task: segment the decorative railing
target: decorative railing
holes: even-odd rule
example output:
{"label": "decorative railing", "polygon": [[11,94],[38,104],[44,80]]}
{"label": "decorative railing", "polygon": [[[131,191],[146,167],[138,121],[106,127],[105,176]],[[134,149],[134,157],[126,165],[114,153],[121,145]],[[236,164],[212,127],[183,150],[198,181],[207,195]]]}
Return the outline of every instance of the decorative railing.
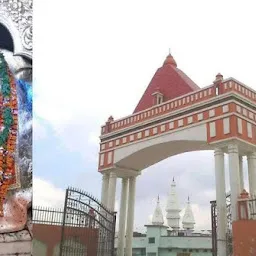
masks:
{"label": "decorative railing", "polygon": [[223,81],[219,84],[214,84],[197,91],[193,92],[187,94],[171,100],[164,102],[163,103],[131,115],[117,120],[110,118],[106,124],[101,127],[101,134],[103,135],[108,133],[113,132],[148,121],[151,119],[159,117],[178,110],[183,109],[208,100],[229,92],[235,92],[241,95],[251,101],[256,103],[256,91],[231,78]]}
{"label": "decorative railing", "polygon": [[133,125],[137,124],[142,123],[151,119],[156,118],[161,116],[192,105],[214,97],[215,97],[215,93],[214,86],[210,86],[198,91],[190,93],[185,95],[163,103],[152,107],[143,111],[134,114],[118,120],[112,121],[110,123],[103,126],[102,127],[101,133],[104,134],[126,128]]}

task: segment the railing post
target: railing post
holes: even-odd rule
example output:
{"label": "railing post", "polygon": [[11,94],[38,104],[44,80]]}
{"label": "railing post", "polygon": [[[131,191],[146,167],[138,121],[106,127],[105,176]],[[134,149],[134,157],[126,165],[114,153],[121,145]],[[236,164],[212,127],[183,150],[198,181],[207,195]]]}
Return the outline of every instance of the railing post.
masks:
{"label": "railing post", "polygon": [[216,76],[216,78],[213,83],[214,83],[214,90],[215,96],[217,96],[223,93],[222,92],[221,90],[223,77],[219,72]]}
{"label": "railing post", "polygon": [[107,133],[111,131],[111,122],[115,121],[113,120],[115,119],[111,116],[110,116],[105,124],[105,133]]}

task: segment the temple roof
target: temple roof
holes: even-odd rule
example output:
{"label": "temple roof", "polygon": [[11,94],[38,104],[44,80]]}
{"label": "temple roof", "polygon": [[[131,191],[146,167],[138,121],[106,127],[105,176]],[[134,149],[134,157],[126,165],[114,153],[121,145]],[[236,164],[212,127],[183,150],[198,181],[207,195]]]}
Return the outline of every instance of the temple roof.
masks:
{"label": "temple roof", "polygon": [[188,196],[188,200],[187,205],[185,211],[185,213],[182,220],[183,227],[186,228],[187,225],[190,225],[195,224],[195,221],[193,212],[190,204],[190,200]]}
{"label": "temple roof", "polygon": [[144,110],[153,106],[154,104],[154,98],[153,94],[158,91],[163,94],[163,100],[166,101],[176,98],[183,95],[200,89],[184,72],[177,68],[177,64],[171,54],[169,54],[164,61],[163,66],[158,69],[152,79],[150,83],[146,89],[143,95],[134,111],[134,113]]}
{"label": "temple roof", "polygon": [[171,189],[168,197],[166,209],[167,213],[169,211],[180,211],[180,208],[178,198],[176,191],[176,184],[174,179],[174,177],[171,185]]}
{"label": "temple roof", "polygon": [[158,197],[158,199],[157,203],[152,219],[152,224],[155,225],[163,225],[164,223],[163,215],[160,205],[159,195]]}

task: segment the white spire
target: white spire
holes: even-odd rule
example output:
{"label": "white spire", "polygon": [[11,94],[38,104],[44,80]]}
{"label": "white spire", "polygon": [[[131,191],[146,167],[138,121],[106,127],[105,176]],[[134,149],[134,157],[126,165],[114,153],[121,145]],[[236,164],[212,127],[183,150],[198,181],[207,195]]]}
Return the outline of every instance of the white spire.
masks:
{"label": "white spire", "polygon": [[173,230],[179,230],[179,226],[180,214],[179,214],[181,210],[180,209],[178,198],[176,191],[176,184],[173,177],[172,185],[171,183],[171,189],[168,197],[166,209],[167,214],[166,216],[168,224]]}
{"label": "white spire", "polygon": [[164,221],[162,211],[160,206],[160,202],[159,197],[158,195],[158,199],[156,207],[153,215],[152,222],[153,225],[163,225],[164,223]]}
{"label": "white spire", "polygon": [[188,196],[188,200],[187,205],[185,210],[185,214],[184,214],[182,222],[183,226],[184,229],[189,230],[194,230],[194,227],[195,221],[194,217],[190,203],[190,200]]}

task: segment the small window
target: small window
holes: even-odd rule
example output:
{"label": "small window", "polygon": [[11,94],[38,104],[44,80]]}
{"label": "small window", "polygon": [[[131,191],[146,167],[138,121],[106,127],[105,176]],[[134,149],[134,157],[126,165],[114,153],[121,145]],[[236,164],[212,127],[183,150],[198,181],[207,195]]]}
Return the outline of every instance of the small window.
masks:
{"label": "small window", "polygon": [[218,94],[219,96],[219,88],[217,86],[215,90],[217,96]]}
{"label": "small window", "polygon": [[161,104],[163,101],[163,97],[160,95],[158,95],[157,100],[157,104]]}
{"label": "small window", "polygon": [[156,238],[152,237],[148,239],[148,243],[150,244],[154,244],[155,243],[155,239]]}
{"label": "small window", "polygon": [[207,252],[207,249],[204,249],[204,252]]}
{"label": "small window", "polygon": [[159,92],[156,92],[152,94],[153,98],[153,105],[159,105],[159,104],[163,103],[163,94]]}
{"label": "small window", "polygon": [[193,252],[193,249],[189,249],[189,252]]}

